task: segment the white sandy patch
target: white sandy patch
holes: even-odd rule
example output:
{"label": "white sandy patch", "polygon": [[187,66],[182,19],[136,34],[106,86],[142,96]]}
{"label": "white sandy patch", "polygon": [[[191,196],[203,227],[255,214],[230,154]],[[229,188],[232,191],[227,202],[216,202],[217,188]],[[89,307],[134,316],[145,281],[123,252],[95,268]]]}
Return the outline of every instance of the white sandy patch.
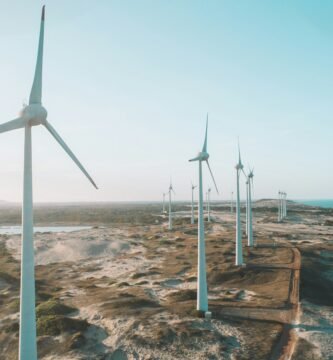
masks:
{"label": "white sandy patch", "polygon": [[[83,259],[101,257],[113,257],[121,252],[129,249],[132,239],[127,239],[127,231],[121,231],[118,229],[106,228],[104,229],[93,229],[77,231],[70,233],[63,232],[57,233],[38,233],[34,235],[35,253],[35,261],[36,265],[44,265],[50,263],[56,262],[77,261]],[[6,240],[6,245],[12,252],[14,257],[19,260],[21,249],[21,236],[17,235],[13,235]]]}
{"label": "white sandy patch", "polygon": [[296,327],[298,336],[305,339],[317,348],[318,359],[330,359],[333,353],[333,308],[331,307],[321,305],[319,306],[306,301],[302,301],[302,312],[300,320],[300,324]]}

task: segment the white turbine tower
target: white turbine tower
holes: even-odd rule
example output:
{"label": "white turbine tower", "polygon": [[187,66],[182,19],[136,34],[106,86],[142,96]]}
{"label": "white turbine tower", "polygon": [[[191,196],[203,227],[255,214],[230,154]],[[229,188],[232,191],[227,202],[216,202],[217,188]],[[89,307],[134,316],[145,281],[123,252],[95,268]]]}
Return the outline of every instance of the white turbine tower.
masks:
{"label": "white turbine tower", "polygon": [[208,115],[207,113],[206,127],[205,138],[203,147],[201,152],[194,158],[188,161],[198,161],[199,169],[199,188],[198,211],[198,265],[197,288],[197,310],[208,312],[208,295],[207,290],[206,267],[205,244],[204,214],[203,211],[203,190],[202,167],[202,162],[206,162],[214,183],[217,193],[218,191],[208,160],[209,156],[207,152],[207,141],[208,119]]}
{"label": "white turbine tower", "polygon": [[211,188],[209,188],[207,192],[207,204],[208,218],[208,222],[211,222],[211,218],[210,205],[210,198]]}
{"label": "white turbine tower", "polygon": [[248,182],[248,227],[248,246],[251,247],[254,245],[253,236],[253,226],[252,207],[252,198],[253,180],[253,176],[254,178],[253,170],[255,169],[251,169],[247,177],[248,178],[247,182]]}
{"label": "white turbine tower", "polygon": [[230,210],[232,214],[233,212],[233,192],[231,192],[231,209]]}
{"label": "white turbine tower", "polygon": [[168,229],[171,230],[172,230],[173,226],[172,225],[172,195],[171,193],[173,192],[175,194],[172,184],[171,180],[170,179],[169,191],[168,189],[169,201],[169,222]]}
{"label": "white turbine tower", "polygon": [[239,157],[238,162],[235,167],[236,169],[237,194],[236,195],[236,254],[235,265],[238,266],[244,265],[243,264],[242,239],[241,219],[240,212],[240,191],[239,187],[240,173],[243,172],[244,174],[243,165],[241,161],[241,158],[239,145],[238,144],[238,149]]}
{"label": "white turbine tower", "polygon": [[50,133],[72,159],[93,185],[97,188],[95,183],[76,157],[56,131],[47,120],[47,111],[42,105],[42,77],[43,55],[45,8],[43,5],[42,11],[37,59],[33,83],[29,100],[29,105],[25,106],[21,112],[19,118],[0,125],[0,133],[22,128],[25,130],[24,156],[24,179],[23,196],[22,219],[21,281],[20,304],[19,354],[19,360],[37,360],[35,303],[35,283],[34,260],[33,223],[32,170],[32,161],[31,132],[32,126],[43,125]]}
{"label": "white turbine tower", "polygon": [[287,193],[285,193],[285,214],[284,214],[286,218],[287,216]]}
{"label": "white turbine tower", "polygon": [[194,224],[194,189],[198,186],[193,185],[193,182],[191,185],[191,191],[192,189],[191,193],[192,197],[191,195],[191,224]]}
{"label": "white turbine tower", "polygon": [[245,208],[246,216],[246,228],[245,226],[246,232],[245,230],[246,234],[247,235],[248,235],[249,219],[248,212],[249,214],[249,184],[248,177],[246,177],[246,210]]}
{"label": "white turbine tower", "polygon": [[165,197],[166,193],[163,193],[163,207],[162,212],[164,215],[165,211]]}
{"label": "white turbine tower", "polygon": [[278,222],[281,222],[282,218],[282,213],[281,209],[282,211],[281,200],[281,194],[282,194],[280,190],[279,189],[278,196]]}

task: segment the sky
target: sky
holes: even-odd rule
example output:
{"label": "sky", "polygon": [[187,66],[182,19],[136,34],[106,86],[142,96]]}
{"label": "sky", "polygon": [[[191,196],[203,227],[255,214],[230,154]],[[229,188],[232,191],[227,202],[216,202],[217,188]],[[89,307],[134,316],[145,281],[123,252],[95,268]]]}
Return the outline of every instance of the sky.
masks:
{"label": "sky", "polygon": [[[159,201],[172,180],[177,200],[191,199],[191,182],[198,184],[198,164],[188,162],[203,146],[206,113],[209,112],[208,147],[210,162],[220,193],[212,192],[212,200],[228,200],[236,187],[237,138],[239,138],[244,168],[254,167],[254,198],[274,198],[280,190],[286,191],[290,199],[315,199],[332,198],[333,168],[331,160],[333,125],[332,119],[333,109],[332,93],[333,75],[333,2],[328,0],[263,1],[259,0],[203,0],[101,0],[97,1],[75,0],[68,1],[4,0],[0,2],[0,41],[1,45],[0,70],[1,123],[14,119],[29,97],[35,66],[41,7],[46,4],[43,86],[43,104],[48,112],[48,120],[58,131],[98,184],[100,190],[95,190],[76,166],[42,126],[33,128],[33,166],[34,200],[38,202],[91,201]],[[23,129],[0,134],[0,200],[19,202],[22,198],[23,176]],[[204,189],[213,185],[208,170],[204,169]],[[245,179],[241,178],[241,198],[245,197]]]}

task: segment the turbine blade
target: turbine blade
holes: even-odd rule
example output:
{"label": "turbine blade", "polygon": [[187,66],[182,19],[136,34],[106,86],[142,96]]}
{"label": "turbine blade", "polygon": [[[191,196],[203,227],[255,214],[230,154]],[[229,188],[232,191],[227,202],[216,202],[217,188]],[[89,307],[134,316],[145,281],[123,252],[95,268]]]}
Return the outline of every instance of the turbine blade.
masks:
{"label": "turbine blade", "polygon": [[238,140],[238,151],[239,159],[238,164],[242,165],[241,159],[240,146],[239,141],[239,137]]}
{"label": "turbine blade", "polygon": [[56,140],[62,147],[65,151],[72,159],[84,174],[89,180],[96,189],[98,189],[97,185],[95,183],[91,177],[82,165],[74,154],[56,131],[51,125],[50,123],[46,121],[45,126],[47,129]]}
{"label": "turbine blade", "polygon": [[207,114],[206,125],[205,138],[203,147],[202,152],[207,152],[207,140],[208,124],[208,112]]}
{"label": "turbine blade", "polygon": [[197,161],[201,158],[198,157],[197,157],[190,159],[189,162]]}
{"label": "turbine blade", "polygon": [[26,123],[26,121],[25,120],[21,118],[18,118],[11,121],[4,123],[0,125],[0,133],[2,133],[13,130],[25,127]]}
{"label": "turbine blade", "polygon": [[219,195],[219,192],[214,178],[210,165],[208,160],[206,160],[207,165],[209,170],[215,186],[217,192]]}
{"label": "turbine blade", "polygon": [[43,57],[44,34],[45,7],[45,4],[42,8],[42,12],[41,19],[39,39],[37,58],[35,71],[33,83],[31,91],[29,100],[29,104],[41,104],[42,92],[42,79]]}

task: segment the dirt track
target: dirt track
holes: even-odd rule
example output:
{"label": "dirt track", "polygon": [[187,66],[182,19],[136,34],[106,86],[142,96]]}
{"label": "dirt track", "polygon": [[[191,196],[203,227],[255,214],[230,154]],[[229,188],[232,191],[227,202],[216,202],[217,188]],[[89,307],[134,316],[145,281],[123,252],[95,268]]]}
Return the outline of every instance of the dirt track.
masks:
{"label": "dirt track", "polygon": [[223,313],[232,316],[249,319],[258,320],[262,320],[279,322],[283,324],[283,330],[279,341],[273,349],[270,360],[287,360],[291,359],[293,353],[297,342],[297,337],[293,325],[298,322],[299,314],[299,294],[300,280],[301,258],[300,252],[297,248],[288,246],[293,254],[293,260],[291,263],[279,264],[252,264],[250,263],[246,266],[250,268],[283,269],[291,269],[288,300],[284,308],[275,309],[275,308],[270,309],[264,308],[245,308],[223,307]]}

